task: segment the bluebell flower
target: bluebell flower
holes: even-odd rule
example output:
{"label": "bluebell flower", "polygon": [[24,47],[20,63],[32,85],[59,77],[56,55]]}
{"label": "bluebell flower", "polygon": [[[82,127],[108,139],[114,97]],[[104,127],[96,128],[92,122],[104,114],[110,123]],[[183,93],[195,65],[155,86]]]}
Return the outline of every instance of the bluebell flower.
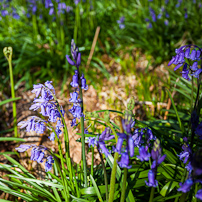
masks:
{"label": "bluebell flower", "polygon": [[188,161],[188,160],[191,154],[191,150],[189,145],[187,144],[183,144],[182,149],[184,150],[178,155],[181,161],[182,159],[184,164],[185,163]]}
{"label": "bluebell flower", "polygon": [[81,77],[80,80],[81,78],[81,83],[82,87],[81,88],[85,90],[88,90],[88,85],[86,85],[86,78],[85,80],[83,73]]}
{"label": "bluebell flower", "polygon": [[119,23],[119,28],[122,29],[126,28],[125,27],[124,20],[125,22],[125,17],[123,16],[118,20],[117,21],[118,25]]}
{"label": "bluebell flower", "polygon": [[139,161],[149,161],[149,159],[151,156],[150,152],[149,154],[148,151],[148,147],[141,146],[139,149],[139,155],[137,155],[137,158],[141,160]]}
{"label": "bluebell flower", "polygon": [[129,165],[129,157],[127,149],[126,150],[126,151],[121,153],[121,157],[120,161],[117,162],[118,164],[121,168],[125,168],[129,169],[133,166],[131,165]]}
{"label": "bluebell flower", "polygon": [[152,24],[153,23],[149,23],[147,27],[149,29],[151,29],[153,27]]}
{"label": "bluebell flower", "polygon": [[98,143],[97,138],[98,137],[89,137],[87,141],[88,141],[88,143],[89,147],[93,146],[91,147],[97,146]]}
{"label": "bluebell flower", "polygon": [[76,125],[76,118],[73,118],[71,123],[71,127],[77,126]]}
{"label": "bluebell flower", "polygon": [[19,147],[15,148],[18,152],[23,152],[29,149],[30,147],[31,149],[31,145],[21,144]]}
{"label": "bluebell flower", "polygon": [[103,131],[99,137],[99,141],[104,141],[114,139],[114,135],[111,135],[112,132],[110,128],[108,127],[106,127],[104,131]]}
{"label": "bluebell flower", "polygon": [[156,22],[156,15],[154,10],[150,7],[149,9],[150,13],[150,15],[152,19],[153,22]]}
{"label": "bluebell flower", "polygon": [[158,186],[158,182],[155,178],[156,176],[156,172],[153,170],[149,170],[148,175],[148,183],[146,180],[145,182],[147,186],[152,187],[157,187]]}
{"label": "bluebell flower", "polygon": [[118,140],[116,146],[116,150],[114,150],[120,154],[122,149],[122,146],[125,139],[126,141],[127,135],[124,133],[117,133],[118,137]]}
{"label": "bluebell flower", "polygon": [[77,4],[81,1],[79,0],[74,0],[75,5],[79,5]]}
{"label": "bluebell flower", "polygon": [[164,23],[167,27],[169,23],[169,22],[166,18],[164,21]]}
{"label": "bluebell flower", "polygon": [[183,183],[185,184],[180,183],[179,186],[180,184],[180,189],[179,187],[178,191],[182,191],[184,193],[188,192],[188,190],[189,192],[191,188],[194,183],[192,179],[188,179]]}
{"label": "bluebell flower", "polygon": [[105,155],[107,158],[109,154],[110,154],[106,146],[104,141],[99,141],[98,144],[98,150],[99,148],[101,152],[105,154]]}
{"label": "bluebell flower", "polygon": [[54,162],[54,160],[52,156],[50,154],[47,158],[47,160],[45,164],[45,171],[47,172],[51,170],[52,169],[52,165]]}
{"label": "bluebell flower", "polygon": [[202,200],[202,189],[200,189],[199,191],[198,189],[196,196],[195,194],[196,198],[197,198],[201,200]]}
{"label": "bluebell flower", "polygon": [[190,161],[185,167],[189,173],[189,175],[190,175],[193,169]]}
{"label": "bluebell flower", "polygon": [[81,101],[78,99],[78,93],[76,92],[72,92],[74,93],[70,93],[71,99],[70,97],[69,102],[77,103]]}
{"label": "bluebell flower", "polygon": [[67,6],[66,9],[67,14],[68,13],[72,10],[74,9],[70,6]]}
{"label": "bluebell flower", "polygon": [[73,87],[78,87],[79,86],[79,82],[78,78],[79,80],[78,76],[78,72],[79,71],[75,70],[75,74],[73,75],[72,82],[69,84]]}

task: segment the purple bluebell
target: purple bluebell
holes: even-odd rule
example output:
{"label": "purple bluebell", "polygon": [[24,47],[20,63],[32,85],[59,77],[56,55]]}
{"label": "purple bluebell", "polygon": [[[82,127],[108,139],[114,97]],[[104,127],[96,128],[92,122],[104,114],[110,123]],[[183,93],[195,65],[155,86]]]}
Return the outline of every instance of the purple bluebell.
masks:
{"label": "purple bluebell", "polygon": [[122,29],[126,28],[125,27],[124,20],[125,22],[125,17],[123,15],[122,18],[121,16],[119,20],[117,20],[118,25],[119,23],[119,28]]}
{"label": "purple bluebell", "polygon": [[52,156],[50,154],[47,158],[45,165],[45,171],[47,172],[51,170],[52,169],[52,165],[54,162],[54,160]]}
{"label": "purple bluebell", "polygon": [[98,143],[98,147],[102,153],[104,153],[107,158],[109,154],[110,154],[106,146],[104,141],[99,141]]}
{"label": "purple bluebell", "polygon": [[75,70],[75,74],[73,75],[72,82],[69,84],[73,87],[78,87],[79,86],[79,82],[78,78],[79,80],[78,76],[78,72],[79,71]]}
{"label": "purple bluebell", "polygon": [[97,146],[98,143],[97,138],[98,137],[89,137],[87,141],[88,141],[88,143],[89,147],[93,146],[91,147]]}
{"label": "purple bluebell", "polygon": [[139,155],[137,155],[137,158],[141,160],[139,161],[149,161],[149,159],[151,156],[151,155],[148,151],[148,147],[146,146],[147,147],[141,146],[139,149]]}
{"label": "purple bluebell", "polygon": [[182,159],[184,164],[185,163],[188,161],[188,160],[191,154],[191,150],[189,145],[187,144],[183,144],[182,149],[184,150],[178,155],[181,161]]}
{"label": "purple bluebell", "polygon": [[153,26],[151,22],[150,22],[147,27],[149,29],[151,29]]}
{"label": "purple bluebell", "polygon": [[86,78],[85,80],[83,73],[80,79],[81,79],[81,86],[82,84],[81,88],[85,90],[88,90],[88,85],[86,83]]}
{"label": "purple bluebell", "polygon": [[169,23],[169,22],[166,18],[164,21],[164,23],[167,27]]}
{"label": "purple bluebell", "polygon": [[106,127],[104,131],[103,131],[99,137],[99,141],[104,141],[114,139],[114,135],[111,135],[112,132],[110,128],[108,127]]}
{"label": "purple bluebell", "polygon": [[118,136],[118,140],[116,146],[116,150],[114,150],[120,154],[122,150],[122,146],[125,139],[126,141],[127,135],[124,133],[117,133]]}
{"label": "purple bluebell", "polygon": [[202,189],[201,189],[199,190],[198,190],[195,196],[197,196],[195,197],[201,200],[202,200]]}
{"label": "purple bluebell", "polygon": [[79,5],[77,4],[81,1],[79,0],[74,0],[75,5]]}
{"label": "purple bluebell", "polygon": [[182,191],[184,193],[188,192],[188,190],[189,192],[191,188],[194,183],[192,179],[188,179],[182,184],[183,183],[178,184],[180,185],[180,189],[179,187],[178,191]]}
{"label": "purple bluebell", "polygon": [[81,101],[78,99],[78,93],[76,92],[72,92],[71,94],[70,92],[70,95],[71,99],[70,97],[69,102],[77,103]]}
{"label": "purple bluebell", "polygon": [[156,22],[156,15],[154,10],[150,7],[149,9],[150,15],[152,19],[153,22]]}
{"label": "purple bluebell", "polygon": [[129,157],[127,149],[126,151],[121,153],[121,157],[120,161],[117,162],[118,164],[121,168],[125,168],[129,169],[133,166],[131,165],[129,165]]}
{"label": "purple bluebell", "polygon": [[18,152],[23,152],[29,149],[30,147],[31,149],[31,145],[21,144],[19,147],[15,148]]}
{"label": "purple bluebell", "polygon": [[189,175],[190,175],[193,169],[190,161],[185,167],[189,173]]}
{"label": "purple bluebell", "polygon": [[66,9],[67,14],[68,13],[72,10],[74,9],[70,6],[67,6]]}
{"label": "purple bluebell", "polygon": [[152,187],[157,187],[158,186],[158,182],[155,178],[156,176],[156,172],[152,169],[153,170],[149,170],[148,175],[148,183],[146,180],[145,182],[147,186]]}
{"label": "purple bluebell", "polygon": [[71,127],[77,126],[76,125],[76,118],[73,118],[71,123]]}

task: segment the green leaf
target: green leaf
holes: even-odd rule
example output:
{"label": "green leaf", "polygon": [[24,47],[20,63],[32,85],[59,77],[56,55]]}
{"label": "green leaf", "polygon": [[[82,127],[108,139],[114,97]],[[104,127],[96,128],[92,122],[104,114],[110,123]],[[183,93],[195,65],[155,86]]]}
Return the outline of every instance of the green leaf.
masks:
{"label": "green leaf", "polygon": [[0,137],[0,141],[18,141],[25,142],[25,139],[21,138],[11,137]]}
{"label": "green leaf", "polygon": [[22,98],[20,97],[15,97],[17,98],[13,98],[5,100],[0,102],[0,106],[10,102],[16,101]]}
{"label": "green leaf", "polygon": [[171,100],[172,105],[175,111],[177,118],[177,119],[179,123],[180,128],[183,134],[185,132],[184,127],[182,123],[178,114],[178,112],[173,99],[171,94],[169,90],[167,88],[166,91],[167,91],[169,96]]}
{"label": "green leaf", "polygon": [[100,192],[96,183],[92,175],[90,175],[91,180],[97,194],[99,201],[103,202]]}
{"label": "green leaf", "polygon": [[174,181],[168,181],[170,182],[166,183],[166,185],[163,185],[165,186],[161,189],[160,194],[165,197],[165,196],[171,192],[175,187],[176,185],[177,187],[179,183]]}
{"label": "green leaf", "polygon": [[18,192],[20,191],[13,190],[7,187],[0,186],[0,190],[15,196],[17,197],[21,197],[23,200],[28,201],[43,201],[41,200],[40,200],[30,195],[24,193]]}
{"label": "green leaf", "polygon": [[7,158],[12,164],[17,166],[28,176],[32,178],[36,178],[31,174],[30,174],[28,170],[24,168],[21,164],[9,156],[5,154],[2,155]]}
{"label": "green leaf", "polygon": [[7,175],[10,177],[19,178],[17,179],[25,180],[27,182],[34,182],[40,185],[43,184],[49,186],[58,188],[63,189],[64,188],[63,185],[56,184],[52,182],[48,181],[46,181],[34,179],[23,177],[21,177],[13,175]]}
{"label": "green leaf", "polygon": [[55,197],[55,200],[51,200],[49,195],[46,194],[46,192],[45,194],[43,190],[41,191],[37,189],[32,188],[26,185],[24,185],[17,183],[13,182],[0,178],[0,182],[1,181],[9,185],[13,185],[21,188],[25,190],[28,190],[32,193],[36,193],[40,195],[38,196],[41,196],[46,197],[52,201],[57,201]]}
{"label": "green leaf", "polygon": [[0,134],[7,133],[14,131],[14,128],[11,128],[6,130],[0,131]]}

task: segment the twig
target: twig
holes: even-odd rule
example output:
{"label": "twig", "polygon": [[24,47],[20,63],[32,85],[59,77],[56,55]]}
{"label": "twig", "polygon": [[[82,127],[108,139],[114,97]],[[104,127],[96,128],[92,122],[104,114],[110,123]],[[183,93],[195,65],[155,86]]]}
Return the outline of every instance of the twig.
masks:
{"label": "twig", "polygon": [[91,48],[91,49],[87,62],[87,67],[86,65],[87,69],[89,66],[94,52],[96,44],[100,30],[100,29],[99,25],[96,29],[96,30],[93,41]]}

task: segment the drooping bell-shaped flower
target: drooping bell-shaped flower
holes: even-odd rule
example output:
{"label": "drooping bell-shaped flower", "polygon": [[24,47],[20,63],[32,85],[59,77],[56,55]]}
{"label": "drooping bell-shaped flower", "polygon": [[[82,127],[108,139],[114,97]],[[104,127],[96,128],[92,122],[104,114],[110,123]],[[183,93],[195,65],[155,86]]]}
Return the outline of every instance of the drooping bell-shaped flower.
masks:
{"label": "drooping bell-shaped flower", "polygon": [[188,192],[188,190],[189,192],[191,188],[194,183],[192,179],[188,179],[182,184],[183,183],[179,183],[180,187],[178,190],[178,191],[182,191],[184,193]]}
{"label": "drooping bell-shaped flower", "polygon": [[197,198],[201,200],[202,200],[202,189],[201,189],[199,190],[198,191],[196,195],[195,194],[196,198]]}
{"label": "drooping bell-shaped flower", "polygon": [[184,159],[183,163],[186,163],[188,160],[190,156],[191,152],[191,150],[188,144],[184,144],[182,147],[183,151],[178,155],[181,161],[182,160]]}
{"label": "drooping bell-shaped flower", "polygon": [[54,163],[54,160],[52,156],[50,154],[47,158],[47,160],[45,164],[45,171],[47,172],[51,170],[52,168],[52,163]]}
{"label": "drooping bell-shaped flower", "polygon": [[149,159],[151,156],[150,152],[149,154],[148,151],[148,147],[145,147],[143,146],[139,148],[139,154],[141,155],[137,155],[137,158],[141,160],[139,161],[149,161]]}
{"label": "drooping bell-shaped flower", "polygon": [[70,93],[71,99],[70,97],[69,102],[78,103],[79,102],[78,97],[78,93],[76,92],[72,92],[74,93]]}
{"label": "drooping bell-shaped flower", "polygon": [[109,154],[110,154],[104,142],[105,141],[99,141],[98,145],[99,143],[99,147],[102,153],[104,153],[107,158]]}
{"label": "drooping bell-shaped flower", "polygon": [[81,88],[85,90],[88,90],[88,85],[86,85],[86,78],[85,80],[83,73],[81,77],[80,80],[81,78],[81,83],[82,87]]}
{"label": "drooping bell-shaped flower", "polygon": [[129,157],[127,149],[126,151],[121,153],[121,158],[119,162],[118,160],[118,164],[121,168],[125,168],[129,169],[133,166],[131,165],[129,165]]}
{"label": "drooping bell-shaped flower", "polygon": [[152,187],[157,187],[158,186],[158,182],[155,178],[156,176],[156,172],[152,169],[153,170],[149,170],[148,175],[148,183],[146,180],[145,182],[147,186]]}
{"label": "drooping bell-shaped flower", "polygon": [[19,147],[15,148],[18,152],[23,152],[29,149],[30,147],[31,149],[31,145],[21,144]]}
{"label": "drooping bell-shaped flower", "polygon": [[78,87],[79,86],[79,82],[78,78],[79,80],[78,76],[78,72],[79,71],[75,70],[75,75],[73,75],[72,80],[73,81],[69,84],[73,87]]}
{"label": "drooping bell-shaped flower", "polygon": [[119,153],[120,155],[122,148],[122,146],[125,139],[126,141],[127,135],[124,133],[117,133],[118,137],[119,135],[118,140],[116,146],[116,147],[115,151]]}

